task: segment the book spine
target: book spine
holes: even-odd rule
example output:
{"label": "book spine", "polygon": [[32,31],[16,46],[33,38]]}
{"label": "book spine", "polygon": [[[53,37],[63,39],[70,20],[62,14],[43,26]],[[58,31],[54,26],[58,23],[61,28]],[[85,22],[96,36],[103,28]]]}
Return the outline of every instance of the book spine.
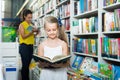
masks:
{"label": "book spine", "polygon": [[84,0],[79,0],[80,2],[80,12],[83,13],[84,11]]}
{"label": "book spine", "polygon": [[120,60],[120,38],[118,38],[118,57]]}
{"label": "book spine", "polygon": [[95,17],[95,32],[98,32],[98,17]]}

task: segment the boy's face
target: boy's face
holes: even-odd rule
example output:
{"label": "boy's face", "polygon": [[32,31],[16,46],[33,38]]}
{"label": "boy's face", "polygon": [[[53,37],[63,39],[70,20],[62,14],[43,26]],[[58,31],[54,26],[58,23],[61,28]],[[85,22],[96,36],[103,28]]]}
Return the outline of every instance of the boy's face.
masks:
{"label": "boy's face", "polygon": [[58,34],[58,28],[56,23],[46,23],[45,26],[45,30],[47,34],[48,37],[52,39],[56,38]]}

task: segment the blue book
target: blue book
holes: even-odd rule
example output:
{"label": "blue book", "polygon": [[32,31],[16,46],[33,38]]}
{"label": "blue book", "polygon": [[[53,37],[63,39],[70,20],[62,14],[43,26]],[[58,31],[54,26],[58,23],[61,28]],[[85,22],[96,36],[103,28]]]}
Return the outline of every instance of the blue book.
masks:
{"label": "blue book", "polygon": [[77,52],[83,53],[84,52],[83,49],[83,39],[78,39],[77,46]]}
{"label": "blue book", "polygon": [[113,65],[113,70],[114,80],[119,80],[120,78],[120,66]]}
{"label": "blue book", "polygon": [[34,27],[30,26],[26,29],[30,32],[34,29],[32,28]]}
{"label": "blue book", "polygon": [[80,2],[80,12],[83,13],[84,11],[84,0],[79,0]]}
{"label": "blue book", "polygon": [[98,32],[98,17],[95,17],[95,32]]}
{"label": "blue book", "polygon": [[78,70],[84,58],[80,56],[76,56],[73,62],[72,67],[73,69]]}

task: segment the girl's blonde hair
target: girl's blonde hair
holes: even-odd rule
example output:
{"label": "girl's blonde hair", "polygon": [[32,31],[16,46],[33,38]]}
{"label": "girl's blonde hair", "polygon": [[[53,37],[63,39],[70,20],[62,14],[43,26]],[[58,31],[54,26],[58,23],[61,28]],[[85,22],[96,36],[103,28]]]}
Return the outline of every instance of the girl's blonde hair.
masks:
{"label": "girl's blonde hair", "polygon": [[46,27],[45,24],[48,23],[56,23],[58,28],[59,33],[58,38],[66,42],[67,43],[68,43],[67,40],[67,35],[66,37],[64,26],[59,26],[59,23],[57,18],[53,16],[47,16],[46,18],[45,16],[44,23],[44,29]]}

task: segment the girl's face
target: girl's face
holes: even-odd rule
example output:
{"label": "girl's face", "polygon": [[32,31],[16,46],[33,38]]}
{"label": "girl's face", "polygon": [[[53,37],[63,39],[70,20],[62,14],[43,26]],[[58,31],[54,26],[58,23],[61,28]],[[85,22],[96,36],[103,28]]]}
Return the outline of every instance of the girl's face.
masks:
{"label": "girl's face", "polygon": [[25,20],[30,23],[31,23],[32,19],[32,14],[27,14],[27,16],[24,16]]}
{"label": "girl's face", "polygon": [[45,30],[47,34],[48,37],[52,39],[55,39],[57,37],[58,33],[58,28],[56,23],[48,23],[48,21],[45,25]]}

